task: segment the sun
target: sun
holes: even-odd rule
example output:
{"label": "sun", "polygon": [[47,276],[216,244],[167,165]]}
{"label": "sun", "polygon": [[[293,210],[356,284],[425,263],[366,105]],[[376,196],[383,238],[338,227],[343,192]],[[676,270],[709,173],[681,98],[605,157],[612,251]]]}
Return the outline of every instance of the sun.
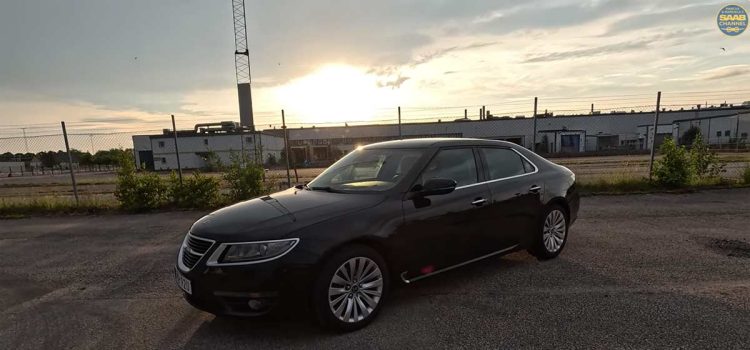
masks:
{"label": "sun", "polygon": [[315,125],[326,124],[365,122],[370,122],[382,117],[384,111],[392,107],[395,111],[396,105],[395,100],[397,92],[391,89],[378,86],[378,77],[356,67],[345,65],[326,65],[306,76],[293,80],[286,84],[277,88],[275,92],[276,98],[281,107],[286,110],[289,120]]}

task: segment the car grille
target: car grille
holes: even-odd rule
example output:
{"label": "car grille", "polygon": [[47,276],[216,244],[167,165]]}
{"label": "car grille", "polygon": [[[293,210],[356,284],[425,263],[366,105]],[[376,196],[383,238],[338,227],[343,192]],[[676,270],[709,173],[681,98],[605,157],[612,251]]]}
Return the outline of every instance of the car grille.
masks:
{"label": "car grille", "polygon": [[191,270],[195,265],[208,251],[211,247],[213,245],[214,241],[202,238],[199,238],[188,234],[187,238],[182,248],[182,262],[185,267]]}

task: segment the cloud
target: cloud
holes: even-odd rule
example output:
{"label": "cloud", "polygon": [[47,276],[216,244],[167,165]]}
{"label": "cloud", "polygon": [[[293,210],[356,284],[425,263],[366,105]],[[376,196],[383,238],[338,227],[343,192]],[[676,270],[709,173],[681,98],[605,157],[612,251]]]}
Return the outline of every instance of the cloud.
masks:
{"label": "cloud", "polygon": [[80,120],[81,122],[90,123],[119,123],[123,124],[136,123],[142,123],[148,121],[140,117],[118,116],[92,116],[90,117],[85,117]]}
{"label": "cloud", "polygon": [[686,37],[693,37],[707,32],[709,30],[701,29],[695,29],[693,30],[681,30],[654,35],[640,39],[633,40],[612,44],[603,45],[582,49],[571,50],[535,55],[526,58],[523,62],[525,63],[548,62],[553,61],[609,55],[644,49],[655,43]]}
{"label": "cloud", "polygon": [[698,78],[702,80],[717,80],[727,78],[732,78],[746,75],[750,74],[750,65],[746,64],[739,64],[709,69],[698,73]]}
{"label": "cloud", "polygon": [[557,52],[532,56],[523,61],[526,63],[547,62],[568,59],[599,56],[624,52],[647,47],[650,41],[642,40],[633,41],[599,46],[585,49],[581,49]]}
{"label": "cloud", "polygon": [[583,1],[570,3],[550,1],[535,3],[527,3],[511,7],[501,12],[491,12],[482,17],[476,18],[470,29],[475,32],[497,34],[505,34],[522,31],[556,29],[582,25],[599,20],[606,17],[620,14],[624,11],[640,8],[644,5],[634,0],[602,0],[600,1]]}
{"label": "cloud", "polygon": [[424,55],[422,55],[413,60],[409,65],[413,67],[424,64],[444,56],[449,53],[477,49],[492,46],[498,44],[495,42],[481,42],[462,46],[456,46],[439,49]]}
{"label": "cloud", "polygon": [[402,76],[400,76],[394,80],[389,81],[379,82],[377,84],[378,87],[391,87],[392,89],[396,89],[400,88],[403,83],[410,79],[410,77]]}
{"label": "cloud", "polygon": [[704,20],[709,17],[715,16],[720,7],[716,4],[693,4],[685,5],[681,4],[677,7],[657,10],[655,11],[651,10],[637,13],[626,17],[611,24],[608,29],[602,36],[608,36],[621,33],[669,25],[679,25],[684,26],[688,23],[694,20]]}

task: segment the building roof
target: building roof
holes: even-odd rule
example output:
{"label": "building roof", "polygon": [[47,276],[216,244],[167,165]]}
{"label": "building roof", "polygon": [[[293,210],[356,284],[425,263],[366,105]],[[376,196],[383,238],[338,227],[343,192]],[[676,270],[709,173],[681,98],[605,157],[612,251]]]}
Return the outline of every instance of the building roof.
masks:
{"label": "building roof", "polygon": [[733,117],[741,114],[743,113],[737,112],[736,113],[711,116],[695,118],[690,118],[674,120],[673,123],[680,122],[691,121],[698,120],[702,120],[718,118],[722,118]]}
{"label": "building roof", "polygon": [[586,132],[586,130],[578,129],[549,129],[545,130],[539,130],[537,131],[541,133],[550,132]]}
{"label": "building roof", "polygon": [[515,145],[507,141],[466,138],[420,138],[418,139],[412,139],[389,141],[381,142],[367,145],[362,148],[364,149],[401,148],[426,148],[450,146],[463,146],[486,145]]}

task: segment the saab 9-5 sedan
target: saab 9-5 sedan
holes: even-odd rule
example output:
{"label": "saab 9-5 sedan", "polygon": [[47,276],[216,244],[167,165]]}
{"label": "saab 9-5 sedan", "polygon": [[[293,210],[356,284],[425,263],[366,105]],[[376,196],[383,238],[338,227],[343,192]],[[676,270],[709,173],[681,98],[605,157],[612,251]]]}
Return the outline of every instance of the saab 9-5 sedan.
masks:
{"label": "saab 9-5 sedan", "polygon": [[540,259],[553,259],[564,249],[571,224],[575,221],[579,206],[574,174],[566,168],[555,164],[518,145],[507,142],[475,139],[414,139],[370,144],[350,152],[309,183],[223,208],[200,219],[190,228],[179,251],[175,276],[186,300],[195,307],[217,315],[255,316],[267,313],[277,304],[302,301],[322,325],[344,331],[362,328],[374,319],[388,297],[390,282],[411,283],[475,261],[524,249]]}

